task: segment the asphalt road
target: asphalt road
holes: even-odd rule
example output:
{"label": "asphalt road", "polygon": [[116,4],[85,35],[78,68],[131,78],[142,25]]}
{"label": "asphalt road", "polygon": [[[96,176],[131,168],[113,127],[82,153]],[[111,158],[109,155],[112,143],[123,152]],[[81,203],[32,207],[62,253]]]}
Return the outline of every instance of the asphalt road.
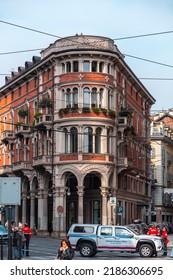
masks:
{"label": "asphalt road", "polygon": [[[57,252],[60,245],[61,240],[56,239],[48,237],[44,237],[33,236],[30,242],[30,256],[28,257],[24,256],[22,260],[54,260]],[[91,258],[82,258],[78,252],[75,252],[75,256],[74,259],[77,260],[127,260],[131,259],[135,260],[143,260],[148,259],[146,258],[144,259],[140,257],[138,253],[131,253],[109,252],[103,252],[99,253],[93,257]],[[170,256],[172,252],[173,248],[173,234],[169,235],[169,237],[170,241],[168,245],[168,256],[163,258],[165,259],[163,260],[169,259],[170,261],[171,257]],[[4,259],[7,259],[7,244],[4,244],[3,248],[4,254]],[[158,257],[153,257],[152,256],[152,260],[163,259],[162,255],[162,251],[158,253]]]}

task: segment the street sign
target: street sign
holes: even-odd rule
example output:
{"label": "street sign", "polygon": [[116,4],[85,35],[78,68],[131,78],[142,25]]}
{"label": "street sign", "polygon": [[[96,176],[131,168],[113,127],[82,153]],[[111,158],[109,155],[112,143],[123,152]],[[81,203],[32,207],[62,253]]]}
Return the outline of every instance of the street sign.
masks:
{"label": "street sign", "polygon": [[121,206],[117,207],[117,213],[123,213],[123,208],[124,207]]}
{"label": "street sign", "polygon": [[110,197],[110,204],[111,206],[116,205],[116,197]]}
{"label": "street sign", "polygon": [[57,207],[57,211],[59,214],[63,213],[64,208],[63,207],[62,205],[58,205]]}

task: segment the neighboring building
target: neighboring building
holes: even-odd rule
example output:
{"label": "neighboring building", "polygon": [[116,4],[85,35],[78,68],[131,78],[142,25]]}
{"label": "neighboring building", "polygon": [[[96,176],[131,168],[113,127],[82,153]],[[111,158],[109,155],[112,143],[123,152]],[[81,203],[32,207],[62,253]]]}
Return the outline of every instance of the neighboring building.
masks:
{"label": "neighboring building", "polygon": [[151,148],[152,146],[151,155],[151,174],[152,202],[151,213],[152,221],[161,222],[165,221],[168,222],[173,222],[173,160],[173,110],[169,110],[166,112],[161,113],[151,116]]}
{"label": "neighboring building", "polygon": [[[123,56],[111,39],[99,36],[86,36],[77,35],[58,40],[41,53],[41,58],[34,56],[32,62],[25,62],[25,67],[19,67],[17,72],[12,72],[11,77],[6,77],[6,83],[0,90],[0,101],[1,143],[0,172],[1,176],[20,176],[22,180],[22,189],[21,206],[15,207],[15,221],[23,223],[27,221],[32,228],[37,227],[39,234],[63,235],[68,227],[74,222],[85,223],[117,223],[126,224],[132,222],[132,219],[137,218],[147,221],[151,201],[150,180],[150,109],[155,100],[150,94],[125,62]],[[116,206],[113,202],[112,196],[116,198]]]}

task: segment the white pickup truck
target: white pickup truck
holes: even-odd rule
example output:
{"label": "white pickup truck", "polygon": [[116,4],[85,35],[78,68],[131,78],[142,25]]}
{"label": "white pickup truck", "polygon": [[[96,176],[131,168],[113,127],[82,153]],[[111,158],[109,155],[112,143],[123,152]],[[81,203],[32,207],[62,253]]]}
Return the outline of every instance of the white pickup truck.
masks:
{"label": "white pickup truck", "polygon": [[79,251],[82,257],[90,257],[95,255],[99,252],[104,251],[109,251],[114,252],[112,251],[129,252],[139,252],[141,257],[150,257],[157,254],[158,251],[162,250],[162,240],[159,236],[145,235],[141,235],[131,230],[127,227],[121,226],[106,225],[88,224],[73,224],[70,228],[68,232],[67,237],[71,244],[73,249]]}

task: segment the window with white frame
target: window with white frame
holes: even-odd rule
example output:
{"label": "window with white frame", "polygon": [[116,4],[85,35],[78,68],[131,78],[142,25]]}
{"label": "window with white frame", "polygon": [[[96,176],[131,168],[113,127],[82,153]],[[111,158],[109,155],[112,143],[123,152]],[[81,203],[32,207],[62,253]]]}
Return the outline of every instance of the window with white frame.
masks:
{"label": "window with white frame", "polygon": [[71,62],[69,60],[66,64],[66,71],[67,73],[71,72]]}
{"label": "window with white frame", "polygon": [[102,132],[101,128],[98,127],[96,130],[95,137],[95,153],[101,153],[101,132]]}
{"label": "window with white frame", "polygon": [[60,64],[62,65],[62,74],[66,73],[65,72],[65,64],[64,63]]}
{"label": "window with white frame", "polygon": [[71,92],[70,88],[67,88],[65,98],[66,96],[66,108],[70,108],[71,106]]}
{"label": "window with white frame", "polygon": [[68,153],[68,131],[65,127],[63,131],[64,133],[64,152],[67,153]]}
{"label": "window with white frame", "polygon": [[78,151],[78,132],[76,127],[72,127],[70,130],[70,153],[77,153]]}
{"label": "window with white frame", "polygon": [[102,74],[103,70],[104,64],[105,63],[101,62],[99,64],[99,72],[101,72]]}
{"label": "window with white frame", "polygon": [[92,153],[93,151],[93,131],[91,127],[86,127],[84,130],[84,152],[87,153]]}
{"label": "window with white frame", "polygon": [[79,70],[78,71],[79,65],[78,61],[73,61],[73,72],[78,72]]}
{"label": "window with white frame", "polygon": [[90,91],[88,87],[84,88],[84,102],[83,100],[84,107],[90,107]]}
{"label": "window with white frame", "polygon": [[91,68],[92,73],[93,72],[97,72],[97,61],[92,61]]}
{"label": "window with white frame", "polygon": [[103,94],[104,90],[102,87],[99,91],[99,108],[103,107],[102,106]]}
{"label": "window with white frame", "polygon": [[97,107],[97,88],[93,87],[95,88],[92,88],[91,97],[91,107]]}
{"label": "window with white frame", "polygon": [[77,108],[78,106],[78,88],[74,87],[76,88],[73,88],[72,97],[72,104],[73,102],[72,107],[73,107]]}
{"label": "window with white frame", "polygon": [[86,72],[90,72],[90,62],[88,61],[84,61],[83,64],[83,71]]}

